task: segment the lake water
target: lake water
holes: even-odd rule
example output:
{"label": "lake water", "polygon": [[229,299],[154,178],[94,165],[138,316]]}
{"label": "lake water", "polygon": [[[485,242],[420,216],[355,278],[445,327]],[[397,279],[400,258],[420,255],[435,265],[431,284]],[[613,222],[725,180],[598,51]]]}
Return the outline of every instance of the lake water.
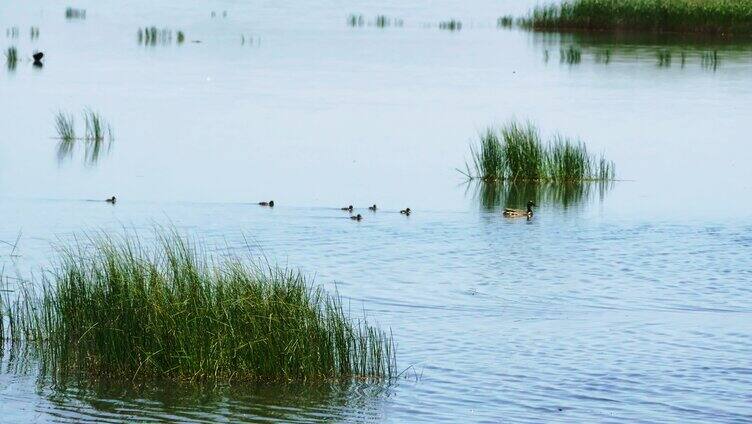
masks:
{"label": "lake water", "polygon": [[[505,422],[752,422],[752,157],[752,43],[675,39],[546,35],[495,28],[498,15],[524,13],[535,1],[321,2],[154,2],[81,1],[70,5],[87,10],[86,20],[65,20],[65,5],[53,1],[0,2],[0,32],[17,25],[20,35],[0,38],[0,48],[17,45],[21,59],[14,69],[0,68],[0,241],[0,260],[5,278],[26,278],[54,260],[53,244],[91,230],[150,232],[154,225],[173,225],[218,249],[247,250],[300,269],[347,298],[356,316],[362,312],[395,335],[398,365],[408,376],[388,387],[357,383],[325,386],[171,387],[134,388],[120,382],[54,390],[32,370],[14,370],[6,355],[0,364],[0,422],[192,421]],[[588,186],[565,194],[555,188],[508,187],[497,190],[465,184],[459,172],[479,131],[512,118],[535,121],[544,133],[575,135],[616,163],[618,181],[607,187]],[[93,162],[82,149],[60,156],[53,119],[60,110],[79,115],[87,107],[100,112],[111,123],[116,141]],[[186,43],[138,44],[137,29],[150,25],[186,32]],[[533,195],[540,205],[531,221],[501,218],[500,207],[521,207]],[[380,14],[404,20],[403,27],[347,26],[348,14],[363,14],[367,23]],[[580,63],[561,62],[560,49],[580,48]],[[463,21],[461,32],[438,30],[438,22],[452,18]],[[366,219],[354,223],[338,208],[352,203]],[[29,59],[35,48],[45,52],[44,68],[33,67]],[[278,205],[271,210],[254,204],[271,198]],[[659,63],[658,54],[671,51],[671,63]],[[39,39],[29,40],[31,25],[40,27]],[[702,55],[714,52],[719,59],[710,66]],[[101,201],[113,194],[120,199],[115,207]],[[408,218],[396,212],[408,205],[415,212]],[[364,208],[375,202],[382,209],[372,214]]]}

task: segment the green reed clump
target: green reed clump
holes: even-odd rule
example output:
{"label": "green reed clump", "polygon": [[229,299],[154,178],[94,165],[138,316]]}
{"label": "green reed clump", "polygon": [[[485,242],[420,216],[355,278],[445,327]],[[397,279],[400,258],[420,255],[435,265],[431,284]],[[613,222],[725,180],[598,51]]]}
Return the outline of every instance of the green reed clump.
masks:
{"label": "green reed clump", "polygon": [[58,112],[55,118],[55,124],[59,139],[64,142],[71,142],[76,139],[75,132],[75,126],[74,119],[73,115],[67,114],[62,112]]}
{"label": "green reed clump", "polygon": [[623,31],[678,32],[716,34],[743,33],[752,33],[752,0],[564,0],[563,3],[537,6],[522,21],[523,26],[538,30],[600,30]]}
{"label": "green reed clump", "polygon": [[454,19],[452,19],[448,21],[443,21],[439,23],[439,28],[442,29],[452,31],[457,31],[461,30],[462,26],[462,22]]}
{"label": "green reed clump", "polygon": [[506,15],[499,17],[497,20],[497,27],[502,28],[510,28],[512,27],[514,22],[514,18],[510,15]]}
{"label": "green reed clump", "polygon": [[480,179],[486,181],[522,181],[533,182],[537,181],[556,182],[601,181],[613,180],[615,176],[614,164],[602,157],[596,157],[589,154],[584,143],[558,135],[554,136],[552,140],[544,143],[537,128],[531,123],[521,124],[512,120],[499,130],[488,129],[481,134],[479,144],[471,146],[471,162],[466,163],[465,175],[471,179]]}
{"label": "green reed clump", "polygon": [[363,15],[357,14],[350,14],[348,18],[348,25],[352,27],[362,27],[365,23],[365,21]]}
{"label": "green reed clump", "polygon": [[66,20],[67,19],[85,19],[86,17],[86,10],[84,9],[76,9],[78,8],[67,7],[65,13]]}
{"label": "green reed clump", "polygon": [[15,69],[16,66],[18,62],[18,52],[16,47],[12,46],[8,47],[5,53],[6,60],[6,64],[9,70],[10,69]]}
{"label": "green reed clump", "polygon": [[17,313],[4,335],[11,339],[11,334],[33,347],[42,369],[59,378],[76,375],[135,380],[158,378],[182,380],[310,380],[345,378],[389,379],[395,372],[394,344],[391,335],[369,325],[365,320],[351,321],[338,295],[333,296],[312,285],[298,272],[250,263],[235,257],[213,258],[188,239],[171,232],[158,232],[157,243],[147,246],[130,236],[115,238],[102,235],[63,249],[57,266],[47,272],[38,294],[28,293],[15,301]]}
{"label": "green reed clump", "polygon": [[113,137],[111,127],[98,112],[88,109],[83,112],[85,124],[85,139],[87,140],[102,141],[106,139],[112,139]]}

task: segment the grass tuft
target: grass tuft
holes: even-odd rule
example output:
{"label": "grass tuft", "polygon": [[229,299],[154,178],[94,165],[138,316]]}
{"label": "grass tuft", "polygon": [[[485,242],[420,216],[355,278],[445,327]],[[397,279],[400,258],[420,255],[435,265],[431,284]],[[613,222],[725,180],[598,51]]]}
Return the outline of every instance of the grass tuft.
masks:
{"label": "grass tuft", "polygon": [[514,22],[514,18],[510,15],[506,15],[499,17],[497,20],[497,27],[502,28],[510,28],[512,27]]}
{"label": "grass tuft", "polygon": [[589,0],[565,0],[559,4],[540,5],[534,8],[528,16],[520,21],[522,26],[536,30],[551,30],[630,31],[698,33],[724,35],[727,34],[752,34],[752,0]]}
{"label": "grass tuft", "polygon": [[13,70],[16,68],[18,61],[18,52],[16,47],[12,46],[8,47],[5,53],[6,61],[6,65],[9,70]]}
{"label": "grass tuft", "polygon": [[262,266],[233,257],[216,258],[208,256],[203,248],[173,231],[158,231],[155,244],[146,246],[134,237],[95,236],[63,249],[57,265],[36,286],[42,288],[38,294],[26,290],[11,305],[6,300],[4,310],[14,312],[3,331],[5,340],[29,344],[40,362],[40,368],[53,377],[86,376],[102,379],[127,379],[132,381],[165,378],[185,381],[292,380],[310,381],[345,378],[384,379],[395,375],[394,345],[391,335],[369,325],[365,319],[354,321],[349,318],[338,295],[333,296],[310,284],[300,273],[267,265]]}
{"label": "grass tuft", "polygon": [[86,19],[86,10],[84,9],[79,9],[70,7],[66,7],[65,15],[66,19]]}
{"label": "grass tuft", "polygon": [[462,29],[462,22],[454,19],[452,19],[448,21],[443,21],[439,23],[439,28],[442,29],[452,31],[458,31]]}
{"label": "grass tuft", "polygon": [[466,164],[465,175],[470,179],[478,179],[487,181],[562,182],[600,181],[614,180],[615,175],[614,164],[602,157],[596,157],[589,154],[583,142],[557,135],[547,142],[543,142],[537,128],[531,123],[521,124],[515,121],[511,121],[499,130],[488,129],[480,135],[479,143],[470,147],[471,162]]}

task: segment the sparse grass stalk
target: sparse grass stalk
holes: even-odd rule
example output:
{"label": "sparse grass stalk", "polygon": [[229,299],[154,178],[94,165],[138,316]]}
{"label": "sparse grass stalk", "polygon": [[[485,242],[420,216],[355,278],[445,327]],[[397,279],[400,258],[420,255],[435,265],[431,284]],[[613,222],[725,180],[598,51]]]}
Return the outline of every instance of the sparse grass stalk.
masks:
{"label": "sparse grass stalk", "polygon": [[8,68],[12,69],[16,67],[18,60],[18,52],[16,47],[15,46],[11,46],[9,47],[8,47],[5,53],[6,61]]}
{"label": "sparse grass stalk", "polygon": [[497,27],[502,28],[510,28],[512,27],[514,22],[514,18],[510,15],[506,15],[499,17],[497,20]]}
{"label": "sparse grass stalk", "polygon": [[68,19],[85,19],[86,17],[86,10],[84,9],[78,9],[70,7],[67,7],[65,13],[65,17]]}
{"label": "sparse grass stalk", "polygon": [[535,7],[527,17],[522,19],[520,23],[526,27],[537,30],[594,30],[705,33],[709,34],[752,33],[752,0],[565,0],[561,3],[545,5]]}
{"label": "sparse grass stalk", "polygon": [[55,119],[58,136],[59,139],[64,142],[71,142],[75,140],[75,129],[74,118],[72,115],[61,112],[58,112]]}
{"label": "sparse grass stalk", "polygon": [[11,306],[4,304],[3,310],[15,312],[9,328],[2,328],[4,339],[31,345],[42,368],[58,379],[76,375],[100,378],[138,380],[160,378],[195,381],[282,380],[313,380],[347,378],[385,379],[395,375],[394,347],[391,335],[369,325],[365,320],[351,320],[340,298],[312,285],[298,272],[244,261],[237,257],[213,258],[192,241],[173,232],[159,231],[155,245],[144,246],[136,237],[95,236],[63,249],[58,263],[37,286],[42,288],[40,293],[24,292]]}
{"label": "sparse grass stalk", "polygon": [[443,21],[439,23],[439,28],[451,31],[457,31],[461,30],[462,26],[462,22],[454,19],[452,19],[448,21]]}
{"label": "sparse grass stalk", "polygon": [[603,181],[613,180],[615,176],[614,164],[602,157],[597,157],[589,154],[584,143],[559,135],[554,136],[552,140],[544,143],[537,128],[531,123],[521,124],[515,121],[511,121],[497,131],[489,128],[481,134],[479,143],[471,146],[471,162],[467,163],[465,174],[468,178],[489,181],[554,182]]}

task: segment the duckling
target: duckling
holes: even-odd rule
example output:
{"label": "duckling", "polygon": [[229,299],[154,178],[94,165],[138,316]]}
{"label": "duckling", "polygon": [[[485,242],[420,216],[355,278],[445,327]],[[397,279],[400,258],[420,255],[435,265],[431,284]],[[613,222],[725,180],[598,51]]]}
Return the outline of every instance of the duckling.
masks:
{"label": "duckling", "polygon": [[377,205],[375,204],[367,208],[371,211],[374,211],[374,213],[377,209]]}
{"label": "duckling", "polygon": [[105,201],[108,203],[115,204],[116,202],[116,197],[114,196],[110,197],[112,198],[107,198]]}
{"label": "duckling", "polygon": [[358,221],[361,221],[362,219],[362,215],[360,214],[355,215],[357,216],[351,216],[350,219]]}
{"label": "duckling", "polygon": [[403,210],[400,210],[400,213],[405,215],[408,216],[411,214],[411,210],[409,207]]}
{"label": "duckling", "polygon": [[354,209],[352,205],[347,206],[349,207],[345,207],[339,208],[343,211],[347,211],[352,212],[353,210]]}
{"label": "duckling", "polygon": [[274,207],[274,202],[272,199],[271,201],[265,202],[259,202],[258,205],[263,206]]}
{"label": "duckling", "polygon": [[527,210],[512,209],[506,208],[503,212],[503,216],[511,218],[520,217],[525,217],[530,218],[533,216],[533,212],[532,207],[537,205],[532,201],[527,201]]}

